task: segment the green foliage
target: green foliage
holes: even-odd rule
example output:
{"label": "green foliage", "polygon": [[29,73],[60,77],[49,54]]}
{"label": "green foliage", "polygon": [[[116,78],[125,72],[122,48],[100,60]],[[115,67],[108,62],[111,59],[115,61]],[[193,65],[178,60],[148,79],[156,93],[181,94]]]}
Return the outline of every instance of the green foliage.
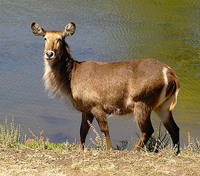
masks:
{"label": "green foliage", "polygon": [[13,117],[11,122],[8,122],[7,116],[4,123],[0,123],[0,144],[7,147],[14,147],[19,146],[21,137],[20,129],[20,125],[15,125],[14,123],[14,119]]}
{"label": "green foliage", "polygon": [[30,138],[26,140],[24,144],[25,147],[28,147],[34,149],[40,149],[45,150],[43,149],[50,150],[61,150],[65,149],[65,144],[63,143],[57,143],[59,144],[49,142],[49,140],[48,139],[43,141],[42,140],[38,140],[30,139]]}
{"label": "green foliage", "polygon": [[30,128],[29,130],[31,134],[32,134],[33,138],[29,138],[25,141],[24,146],[27,147],[34,149],[51,150],[63,150],[72,151],[76,149],[77,149],[77,145],[75,143],[71,144],[67,143],[69,142],[63,143],[53,143],[49,141],[49,139],[44,136],[44,130],[40,130],[39,135],[36,135]]}
{"label": "green foliage", "polygon": [[31,129],[29,129],[30,132],[33,137],[34,138],[30,138],[26,139],[24,145],[31,148],[36,149],[47,149],[47,145],[49,142],[49,140],[44,137],[44,131],[42,130],[40,130],[39,136],[35,135]]}
{"label": "green foliage", "polygon": [[55,146],[54,144],[49,142],[49,139],[44,137],[44,131],[42,130],[40,130],[39,135],[38,137],[30,128],[29,130],[33,138],[29,138],[25,141],[24,145],[31,148],[36,149],[55,149],[57,147],[55,143]]}

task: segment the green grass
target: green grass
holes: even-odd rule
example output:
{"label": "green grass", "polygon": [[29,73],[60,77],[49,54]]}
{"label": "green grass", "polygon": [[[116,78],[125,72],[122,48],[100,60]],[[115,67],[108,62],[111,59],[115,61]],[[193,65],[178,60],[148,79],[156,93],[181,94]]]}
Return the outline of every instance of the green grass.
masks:
{"label": "green grass", "polygon": [[30,128],[29,130],[32,136],[32,138],[30,138],[26,139],[24,143],[22,144],[24,147],[28,147],[33,149],[54,150],[64,150],[71,151],[77,148],[77,145],[75,143],[71,144],[67,143],[69,142],[58,143],[54,143],[50,142],[48,138],[46,136],[45,138],[44,131],[42,130],[40,130],[39,135],[36,135]]}
{"label": "green grass", "polygon": [[65,148],[65,144],[63,143],[56,144],[54,143],[49,142],[49,140],[44,138],[43,136],[34,136],[34,138],[30,138],[26,139],[24,143],[22,144],[25,148],[26,147],[34,149],[39,149],[46,150],[44,149],[51,150],[61,150]]}

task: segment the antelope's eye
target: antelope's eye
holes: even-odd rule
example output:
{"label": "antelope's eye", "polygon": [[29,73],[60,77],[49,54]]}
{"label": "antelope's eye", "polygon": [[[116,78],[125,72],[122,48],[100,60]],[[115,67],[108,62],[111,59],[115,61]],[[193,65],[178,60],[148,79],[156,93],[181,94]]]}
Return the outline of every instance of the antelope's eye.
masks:
{"label": "antelope's eye", "polygon": [[62,40],[63,39],[59,38],[58,37],[57,42],[61,43],[59,42],[62,42]]}
{"label": "antelope's eye", "polygon": [[47,41],[47,39],[48,38],[44,37],[44,41]]}

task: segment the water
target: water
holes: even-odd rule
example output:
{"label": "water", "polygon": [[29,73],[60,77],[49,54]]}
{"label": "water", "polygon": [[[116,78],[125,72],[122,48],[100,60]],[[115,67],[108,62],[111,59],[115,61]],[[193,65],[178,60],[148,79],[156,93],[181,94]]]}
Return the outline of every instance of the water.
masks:
{"label": "water", "polygon": [[[62,142],[66,140],[73,142],[79,139],[79,128],[81,121],[81,114],[58,100],[49,98],[44,90],[42,81],[43,69],[43,39],[40,37],[36,37],[31,33],[30,25],[34,20],[46,29],[51,29],[62,30],[69,21],[74,21],[77,26],[77,31],[72,37],[68,37],[67,41],[71,48],[74,59],[81,61],[85,60],[108,61],[117,61],[140,58],[152,57],[164,62],[174,69],[180,79],[181,89],[178,99],[178,103],[174,111],[174,117],[181,130],[181,142],[186,144],[188,131],[194,137],[200,138],[200,90],[200,10],[200,0],[194,0],[190,1],[184,0],[171,0],[165,1],[159,0],[149,1],[129,0],[119,1],[115,0],[109,1],[94,1],[90,0],[86,1],[45,1],[21,0],[17,1],[5,0],[1,0],[0,5],[0,40],[0,121],[2,122],[6,116],[10,119],[14,115],[16,124],[21,124],[22,132],[30,135],[29,128],[37,134],[41,128],[52,142]],[[131,116],[119,117],[112,116],[109,120],[109,124],[112,141],[116,144],[121,140],[128,140],[130,147],[137,137],[136,133],[138,129]],[[154,127],[158,128],[159,124],[159,120],[154,113],[152,118]],[[90,142],[89,138],[94,136],[91,130],[87,141],[88,145]]]}

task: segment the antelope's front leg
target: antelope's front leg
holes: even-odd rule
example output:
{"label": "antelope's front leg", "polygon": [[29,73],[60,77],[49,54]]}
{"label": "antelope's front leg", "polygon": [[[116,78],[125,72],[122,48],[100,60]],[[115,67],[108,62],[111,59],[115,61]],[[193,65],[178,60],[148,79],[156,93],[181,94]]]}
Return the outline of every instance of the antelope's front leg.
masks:
{"label": "antelope's front leg", "polygon": [[87,135],[89,130],[90,126],[88,123],[88,120],[91,124],[93,120],[94,118],[95,117],[91,114],[88,114],[82,113],[82,120],[80,128],[80,140],[81,148],[84,149],[85,141]]}
{"label": "antelope's front leg", "polygon": [[92,113],[95,117],[99,125],[101,132],[103,132],[105,136],[107,145],[107,149],[109,150],[112,149],[112,145],[109,133],[109,130],[107,121],[105,112],[99,108],[93,108],[92,111]]}

